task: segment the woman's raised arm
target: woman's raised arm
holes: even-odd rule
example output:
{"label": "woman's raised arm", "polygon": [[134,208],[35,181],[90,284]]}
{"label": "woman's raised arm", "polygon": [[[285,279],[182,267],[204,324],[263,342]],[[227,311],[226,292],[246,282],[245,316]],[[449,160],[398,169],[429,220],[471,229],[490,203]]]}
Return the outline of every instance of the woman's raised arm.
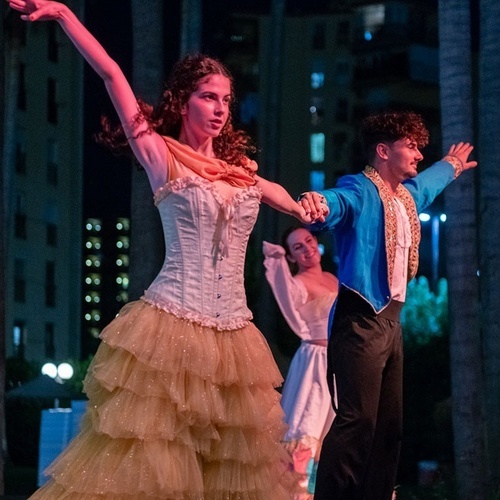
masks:
{"label": "woman's raised arm", "polygon": [[147,172],[153,190],[163,184],[167,178],[165,159],[166,144],[157,133],[148,132],[148,123],[144,120],[137,120],[139,109],[136,98],[120,67],[108,54],[102,46],[65,4],[46,0],[6,0],[11,8],[22,13],[21,18],[28,22],[56,20],[80,53],[103,80],[109,95],[115,108],[135,156]]}

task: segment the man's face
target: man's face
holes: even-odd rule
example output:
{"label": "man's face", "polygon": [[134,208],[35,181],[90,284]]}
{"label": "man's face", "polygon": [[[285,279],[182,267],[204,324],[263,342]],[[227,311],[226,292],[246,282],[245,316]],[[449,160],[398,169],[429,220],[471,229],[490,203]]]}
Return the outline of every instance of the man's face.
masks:
{"label": "man's face", "polygon": [[417,144],[413,139],[406,138],[398,140],[393,143],[387,143],[387,152],[388,170],[401,182],[405,180],[416,176],[418,164],[423,158]]}

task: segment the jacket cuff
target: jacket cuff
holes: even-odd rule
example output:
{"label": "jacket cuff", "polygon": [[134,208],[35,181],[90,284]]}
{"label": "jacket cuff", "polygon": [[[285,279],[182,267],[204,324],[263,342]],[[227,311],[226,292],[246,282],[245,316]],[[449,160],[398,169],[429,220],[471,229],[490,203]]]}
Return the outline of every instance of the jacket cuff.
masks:
{"label": "jacket cuff", "polygon": [[458,157],[451,155],[446,155],[442,160],[447,162],[451,164],[454,168],[455,172],[454,178],[456,178],[462,173],[463,169],[463,165],[462,161]]}

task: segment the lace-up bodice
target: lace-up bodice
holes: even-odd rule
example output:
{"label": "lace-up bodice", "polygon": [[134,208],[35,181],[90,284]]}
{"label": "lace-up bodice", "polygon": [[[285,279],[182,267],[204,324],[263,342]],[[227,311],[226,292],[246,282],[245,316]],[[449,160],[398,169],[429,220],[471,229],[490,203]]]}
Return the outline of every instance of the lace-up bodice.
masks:
{"label": "lace-up bodice", "polygon": [[223,198],[212,182],[200,177],[182,177],[167,184],[156,192],[155,201],[160,213],[165,239],[166,253],[163,267],[144,295],[145,300],[178,316],[190,319],[204,325],[224,329],[241,328],[253,317],[247,306],[243,280],[246,246],[258,214],[261,196],[260,190],[255,185],[241,190],[229,200]]}

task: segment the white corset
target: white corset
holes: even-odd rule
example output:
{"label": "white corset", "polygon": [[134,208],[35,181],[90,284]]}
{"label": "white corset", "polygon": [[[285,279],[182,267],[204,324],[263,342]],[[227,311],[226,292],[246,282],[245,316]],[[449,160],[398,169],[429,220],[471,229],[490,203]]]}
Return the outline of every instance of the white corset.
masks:
{"label": "white corset", "polygon": [[178,316],[218,329],[234,329],[243,327],[252,319],[252,312],[247,308],[243,277],[247,243],[258,214],[261,196],[261,190],[254,186],[240,190],[229,201],[222,197],[213,183],[202,177],[181,177],[168,183],[155,193],[155,202],[159,210],[164,232],[166,252],[164,263],[160,272],[144,294],[144,300]]}

